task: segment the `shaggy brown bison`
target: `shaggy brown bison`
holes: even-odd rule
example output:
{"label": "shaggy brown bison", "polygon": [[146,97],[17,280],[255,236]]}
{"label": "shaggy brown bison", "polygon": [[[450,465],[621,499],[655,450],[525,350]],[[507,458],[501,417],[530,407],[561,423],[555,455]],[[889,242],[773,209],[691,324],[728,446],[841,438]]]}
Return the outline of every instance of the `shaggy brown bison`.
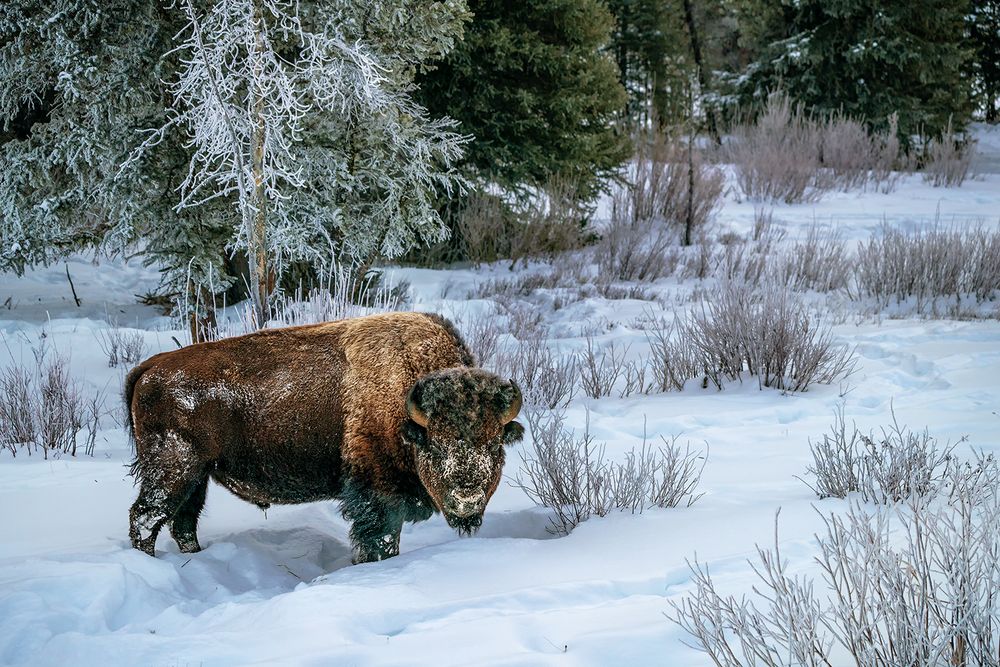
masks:
{"label": "shaggy brown bison", "polygon": [[302,327],[260,331],[246,336],[204,343],[153,356],[131,371],[124,387],[137,454],[131,470],[141,488],[129,515],[131,544],[152,556],[158,532],[167,521],[181,552],[199,551],[196,529],[210,477],[242,498],[265,508],[271,504],[340,499],[343,516],[353,523],[350,532],[356,563],[396,556],[403,522],[424,520],[439,510],[454,529],[466,535],[479,528],[486,503],[497,488],[504,460],[504,445],[520,441],[524,429],[514,420],[522,403],[517,385],[474,366],[471,353],[451,323],[440,316],[416,313],[389,313]]}

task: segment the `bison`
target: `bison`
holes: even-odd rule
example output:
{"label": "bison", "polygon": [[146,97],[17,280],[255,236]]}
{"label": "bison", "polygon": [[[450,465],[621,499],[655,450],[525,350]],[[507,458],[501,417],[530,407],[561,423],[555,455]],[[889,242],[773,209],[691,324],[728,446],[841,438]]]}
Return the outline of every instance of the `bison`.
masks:
{"label": "bison", "polygon": [[131,471],[141,489],[130,511],[130,536],[133,546],[153,556],[157,533],[166,522],[182,553],[200,551],[196,529],[210,477],[243,499],[261,506],[338,499],[350,529],[355,562],[375,561],[397,555],[403,522],[426,520],[437,510],[462,535],[478,530],[486,504],[499,484],[506,446],[522,439],[523,427],[515,421],[523,400],[516,383],[474,366],[472,354],[452,324],[441,316],[417,313],[388,313],[292,328],[265,330],[239,337],[199,344],[153,356],[129,372],[124,389],[136,454]]}

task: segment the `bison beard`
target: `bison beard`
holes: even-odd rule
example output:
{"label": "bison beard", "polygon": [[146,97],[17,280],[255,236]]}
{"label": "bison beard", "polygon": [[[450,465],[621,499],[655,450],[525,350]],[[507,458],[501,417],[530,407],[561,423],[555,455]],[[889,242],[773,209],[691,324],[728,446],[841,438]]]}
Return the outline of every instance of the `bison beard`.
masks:
{"label": "bison beard", "polygon": [[159,530],[168,523],[181,552],[199,551],[196,528],[210,477],[242,498],[260,506],[337,499],[348,522],[356,562],[379,560],[398,554],[402,523],[425,520],[438,510],[460,535],[473,534],[481,525],[486,504],[498,486],[504,460],[504,446],[520,440],[524,429],[514,420],[522,403],[518,386],[474,366],[470,352],[450,322],[439,316],[413,313],[390,313],[303,327],[263,331],[246,336],[197,345],[154,356],[128,374],[125,396],[137,449],[132,471],[141,488],[129,515],[132,545],[152,555]]}

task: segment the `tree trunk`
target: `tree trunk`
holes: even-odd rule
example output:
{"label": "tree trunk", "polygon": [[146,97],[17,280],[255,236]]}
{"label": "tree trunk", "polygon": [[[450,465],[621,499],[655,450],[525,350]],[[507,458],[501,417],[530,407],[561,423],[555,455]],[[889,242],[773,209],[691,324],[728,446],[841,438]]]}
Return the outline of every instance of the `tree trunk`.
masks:
{"label": "tree trunk", "polygon": [[[266,132],[265,119],[263,114],[265,102],[262,90],[258,85],[254,88],[254,129],[251,140],[253,189],[252,195],[253,207],[253,221],[248,242],[251,258],[251,274],[254,284],[250,288],[255,291],[253,301],[257,326],[262,328],[268,320],[268,305],[274,282],[268,262],[266,242],[266,197],[264,177],[264,147]],[[264,50],[264,21],[259,1],[254,3],[254,19],[258,52]],[[255,65],[255,77],[258,81],[263,75],[259,63]]]}

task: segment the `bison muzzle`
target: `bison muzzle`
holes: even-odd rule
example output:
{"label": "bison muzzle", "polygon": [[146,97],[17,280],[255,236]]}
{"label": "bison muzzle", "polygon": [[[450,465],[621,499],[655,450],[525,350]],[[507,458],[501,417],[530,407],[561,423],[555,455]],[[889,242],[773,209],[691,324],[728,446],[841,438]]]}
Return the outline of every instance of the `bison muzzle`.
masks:
{"label": "bison muzzle", "polygon": [[131,544],[152,556],[158,532],[167,523],[182,553],[200,551],[196,530],[210,478],[246,500],[260,506],[337,499],[350,528],[355,563],[378,560],[397,555],[403,522],[425,520],[438,510],[458,533],[471,534],[481,526],[485,506],[498,486],[504,461],[504,446],[520,441],[524,429],[514,420],[522,403],[517,384],[475,367],[472,354],[450,322],[436,314],[388,313],[307,326],[262,331],[244,336],[195,345],[151,357],[130,372],[124,389],[137,454],[131,470],[141,489],[129,515]]}

